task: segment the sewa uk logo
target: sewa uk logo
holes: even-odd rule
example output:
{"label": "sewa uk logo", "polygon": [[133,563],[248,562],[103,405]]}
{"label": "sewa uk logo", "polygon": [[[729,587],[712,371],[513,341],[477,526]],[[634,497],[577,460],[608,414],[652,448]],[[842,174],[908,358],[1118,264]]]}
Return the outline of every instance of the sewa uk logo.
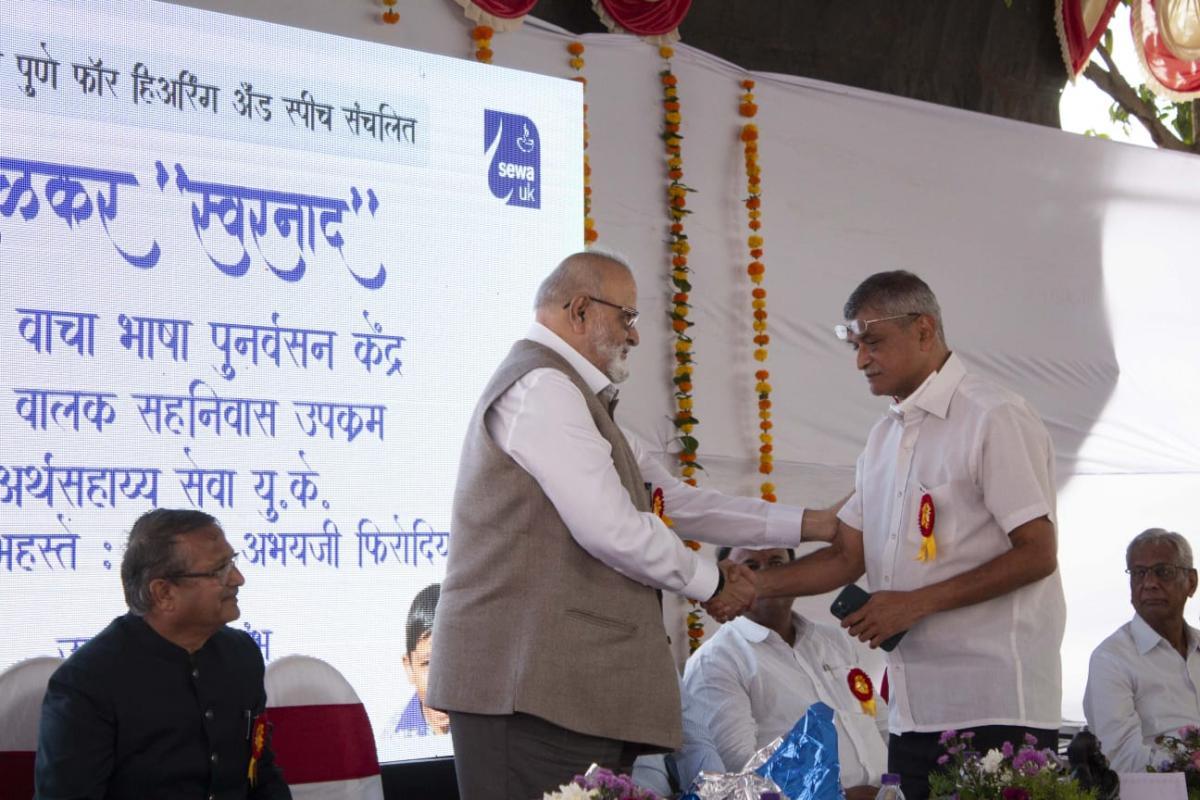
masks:
{"label": "sewa uk logo", "polygon": [[491,154],[488,176],[488,185],[493,195],[510,205],[531,208],[540,208],[540,138],[535,124],[526,116],[485,109],[484,130],[485,154]]}

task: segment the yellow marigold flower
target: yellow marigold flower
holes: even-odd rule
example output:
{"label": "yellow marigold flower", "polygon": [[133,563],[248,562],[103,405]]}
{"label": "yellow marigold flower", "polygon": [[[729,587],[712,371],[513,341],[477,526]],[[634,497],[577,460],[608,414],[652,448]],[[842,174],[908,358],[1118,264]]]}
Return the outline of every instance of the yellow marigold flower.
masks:
{"label": "yellow marigold flower", "polygon": [[761,236],[755,235],[751,235],[747,240],[748,246],[752,248],[760,248],[763,244],[763,240]]}
{"label": "yellow marigold flower", "polygon": [[756,332],[760,333],[766,330],[767,326],[765,321],[755,320],[752,327]]}
{"label": "yellow marigold flower", "polygon": [[766,360],[768,356],[768,351],[762,348],[756,348],[753,355],[756,360],[761,362]]}
{"label": "yellow marigold flower", "polygon": [[688,307],[684,305],[677,305],[673,308],[675,313],[680,316],[686,316],[688,311]]}
{"label": "yellow marigold flower", "polygon": [[691,343],[687,341],[676,341],[675,348],[676,352],[681,353],[685,353],[689,351],[691,347]]}
{"label": "yellow marigold flower", "polygon": [[678,408],[681,410],[690,411],[693,407],[693,402],[691,398],[687,397],[683,397],[678,399]]}
{"label": "yellow marigold flower", "polygon": [[669,59],[673,57],[674,53],[673,48],[664,45],[659,48],[659,53],[661,57],[665,59]]}
{"label": "yellow marigold flower", "polygon": [[752,301],[752,307],[757,310],[760,309],[764,309],[766,306],[766,301],[763,299],[756,299]]}
{"label": "yellow marigold flower", "polygon": [[764,381],[756,382],[756,390],[759,394],[763,394],[771,392],[771,386],[768,382]]}
{"label": "yellow marigold flower", "polygon": [[695,426],[689,423],[687,423],[679,426],[679,430],[686,434],[691,433]]}
{"label": "yellow marigold flower", "polygon": [[773,494],[775,492],[776,488],[774,484],[769,482],[765,482],[760,487],[761,491],[765,493],[769,493]]}
{"label": "yellow marigold flower", "polygon": [[682,281],[687,279],[687,272],[682,270],[676,270],[672,272],[673,279]]}
{"label": "yellow marigold flower", "polygon": [[681,121],[681,115],[677,112],[668,112],[664,117],[665,121],[671,124],[679,124]]}
{"label": "yellow marigold flower", "polygon": [[696,473],[696,468],[693,466],[686,466],[682,468],[681,473],[686,477],[693,477]]}

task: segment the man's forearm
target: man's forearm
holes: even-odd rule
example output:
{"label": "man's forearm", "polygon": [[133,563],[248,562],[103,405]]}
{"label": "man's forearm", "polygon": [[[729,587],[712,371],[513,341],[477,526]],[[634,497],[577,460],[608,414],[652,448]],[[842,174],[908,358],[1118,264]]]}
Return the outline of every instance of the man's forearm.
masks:
{"label": "man's forearm", "polygon": [[836,537],[839,521],[836,514],[851,495],[847,495],[829,508],[819,509],[805,507],[803,515],[801,531],[801,539],[805,542],[831,542]]}
{"label": "man's forearm", "polygon": [[860,547],[856,550],[845,541],[843,536],[837,536],[829,547],[822,549],[782,566],[762,570],[757,573],[759,580],[758,595],[762,597],[804,596],[825,593],[857,580],[865,572]]}
{"label": "man's forearm", "polygon": [[921,606],[922,616],[977,604],[1009,593],[1052,574],[1057,567],[1054,525],[1045,518],[1040,518],[1018,527],[1010,536],[1014,545],[1013,549],[973,569],[949,579],[913,591],[911,599]]}

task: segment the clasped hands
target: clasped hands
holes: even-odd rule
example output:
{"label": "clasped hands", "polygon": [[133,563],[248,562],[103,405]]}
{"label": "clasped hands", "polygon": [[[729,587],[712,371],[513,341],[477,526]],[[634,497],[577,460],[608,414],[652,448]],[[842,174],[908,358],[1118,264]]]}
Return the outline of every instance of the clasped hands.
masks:
{"label": "clasped hands", "polygon": [[719,563],[718,567],[724,576],[724,585],[720,593],[701,605],[712,618],[722,623],[727,622],[740,615],[752,606],[759,594],[759,581],[757,573],[745,565],[726,560]]}

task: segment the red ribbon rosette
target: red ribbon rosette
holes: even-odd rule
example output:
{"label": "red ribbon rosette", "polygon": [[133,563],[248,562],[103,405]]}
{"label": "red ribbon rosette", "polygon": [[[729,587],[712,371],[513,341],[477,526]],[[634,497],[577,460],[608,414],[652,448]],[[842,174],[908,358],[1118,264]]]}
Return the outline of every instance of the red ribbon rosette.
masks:
{"label": "red ribbon rosette", "polygon": [[934,528],[936,513],[932,497],[929,493],[924,493],[921,498],[918,514],[918,523],[922,541],[916,560],[923,562],[928,560],[932,562],[936,557],[936,541],[934,537]]}
{"label": "red ribbon rosette", "polygon": [[869,675],[859,668],[854,668],[847,674],[847,682],[853,696],[859,701],[864,713],[874,716],[876,712],[876,706],[874,698],[874,687]]}

